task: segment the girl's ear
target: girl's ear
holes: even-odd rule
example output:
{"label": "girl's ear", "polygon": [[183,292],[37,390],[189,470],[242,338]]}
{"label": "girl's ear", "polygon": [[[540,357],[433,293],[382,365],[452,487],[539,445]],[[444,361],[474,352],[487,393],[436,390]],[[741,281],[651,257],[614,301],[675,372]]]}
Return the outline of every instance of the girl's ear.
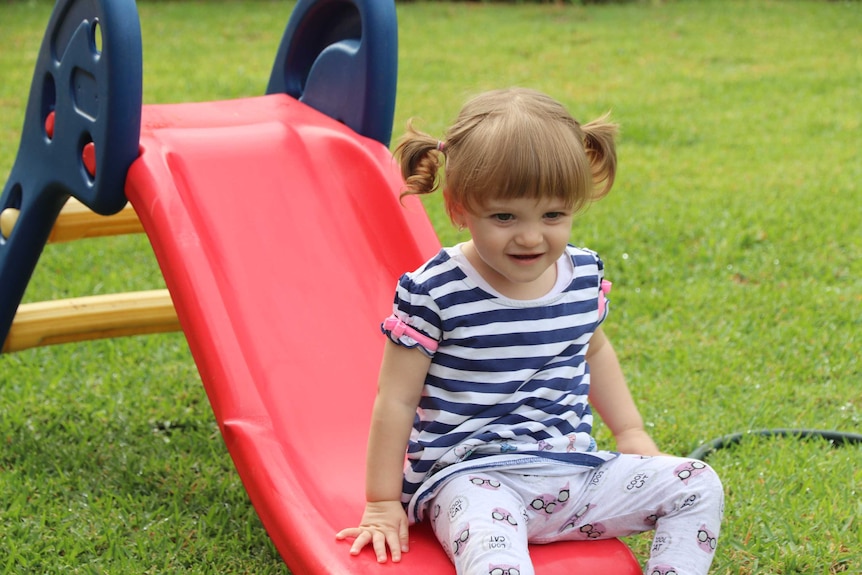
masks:
{"label": "girl's ear", "polygon": [[453,200],[448,192],[448,189],[444,189],[444,199],[446,210],[452,223],[459,229],[463,230],[466,226],[465,210],[462,206]]}
{"label": "girl's ear", "polygon": [[465,219],[463,216],[463,211],[459,207],[449,209],[450,218],[453,224],[459,229],[464,229],[466,224]]}

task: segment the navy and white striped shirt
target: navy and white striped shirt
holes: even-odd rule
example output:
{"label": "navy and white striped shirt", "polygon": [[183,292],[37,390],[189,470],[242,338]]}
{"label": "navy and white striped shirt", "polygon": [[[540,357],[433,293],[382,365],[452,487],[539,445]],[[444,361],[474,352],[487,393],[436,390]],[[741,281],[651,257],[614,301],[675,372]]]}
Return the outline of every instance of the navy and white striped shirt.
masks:
{"label": "navy and white striped shirt", "polygon": [[393,307],[394,316],[439,343],[436,351],[429,350],[405,333],[399,337],[384,328],[384,332],[399,345],[417,347],[432,358],[408,447],[402,500],[406,505],[424,482],[448,466],[469,461],[496,466],[508,461],[522,461],[525,455],[592,468],[616,456],[608,452],[597,452],[592,433],[592,414],[588,404],[589,370],[585,357],[592,334],[606,317],[608,307],[598,304],[602,294],[603,263],[594,252],[569,246],[557,264],[557,284],[550,293],[536,300],[511,300],[491,289],[456,246],[443,249],[419,269],[400,277]]}

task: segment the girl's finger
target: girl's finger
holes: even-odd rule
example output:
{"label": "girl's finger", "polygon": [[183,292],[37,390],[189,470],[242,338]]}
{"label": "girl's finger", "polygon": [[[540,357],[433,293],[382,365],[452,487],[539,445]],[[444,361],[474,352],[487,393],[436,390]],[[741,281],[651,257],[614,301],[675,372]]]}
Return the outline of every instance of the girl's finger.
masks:
{"label": "girl's finger", "polygon": [[391,531],[386,534],[387,545],[388,544],[393,562],[399,562],[401,559],[402,546],[399,532]]}
{"label": "girl's finger", "polygon": [[387,559],[386,542],[386,538],[382,532],[376,531],[372,537],[372,543],[375,554],[379,563],[385,563]]}
{"label": "girl's finger", "polygon": [[351,555],[358,555],[364,547],[368,544],[371,539],[371,536],[367,530],[360,530],[356,537],[351,547],[350,552]]}

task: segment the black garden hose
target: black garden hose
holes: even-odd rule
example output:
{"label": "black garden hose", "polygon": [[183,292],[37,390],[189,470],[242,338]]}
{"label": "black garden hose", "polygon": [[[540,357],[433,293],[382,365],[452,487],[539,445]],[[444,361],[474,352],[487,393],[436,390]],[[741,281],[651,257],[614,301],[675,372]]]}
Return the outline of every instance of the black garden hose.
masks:
{"label": "black garden hose", "polygon": [[793,437],[802,439],[813,438],[819,438],[827,440],[834,446],[842,446],[846,444],[862,444],[862,434],[850,433],[828,430],[806,429],[760,429],[727,435],[713,440],[702,445],[687,456],[693,459],[704,460],[706,456],[714,451],[738,444],[743,438],[751,436],[762,437]]}

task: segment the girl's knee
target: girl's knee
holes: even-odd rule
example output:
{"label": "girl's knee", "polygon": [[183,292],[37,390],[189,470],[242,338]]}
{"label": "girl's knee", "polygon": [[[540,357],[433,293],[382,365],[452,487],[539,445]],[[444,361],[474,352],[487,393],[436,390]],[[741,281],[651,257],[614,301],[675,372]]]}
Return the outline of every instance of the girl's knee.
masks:
{"label": "girl's knee", "polygon": [[721,483],[717,473],[710,465],[700,460],[688,459],[682,459],[676,466],[674,470],[674,475],[685,484],[696,480],[698,481],[717,482],[719,487]]}
{"label": "girl's knee", "polygon": [[675,513],[681,513],[702,522],[717,533],[724,514],[724,493],[722,481],[716,471],[710,465],[698,460],[685,460],[674,468],[674,474],[679,481],[678,486],[680,490],[676,505]]}
{"label": "girl's knee", "polygon": [[674,468],[674,474],[676,477],[687,490],[691,490],[698,493],[705,499],[709,499],[718,502],[723,502],[723,484],[718,474],[711,466],[704,462],[699,460],[685,460]]}

